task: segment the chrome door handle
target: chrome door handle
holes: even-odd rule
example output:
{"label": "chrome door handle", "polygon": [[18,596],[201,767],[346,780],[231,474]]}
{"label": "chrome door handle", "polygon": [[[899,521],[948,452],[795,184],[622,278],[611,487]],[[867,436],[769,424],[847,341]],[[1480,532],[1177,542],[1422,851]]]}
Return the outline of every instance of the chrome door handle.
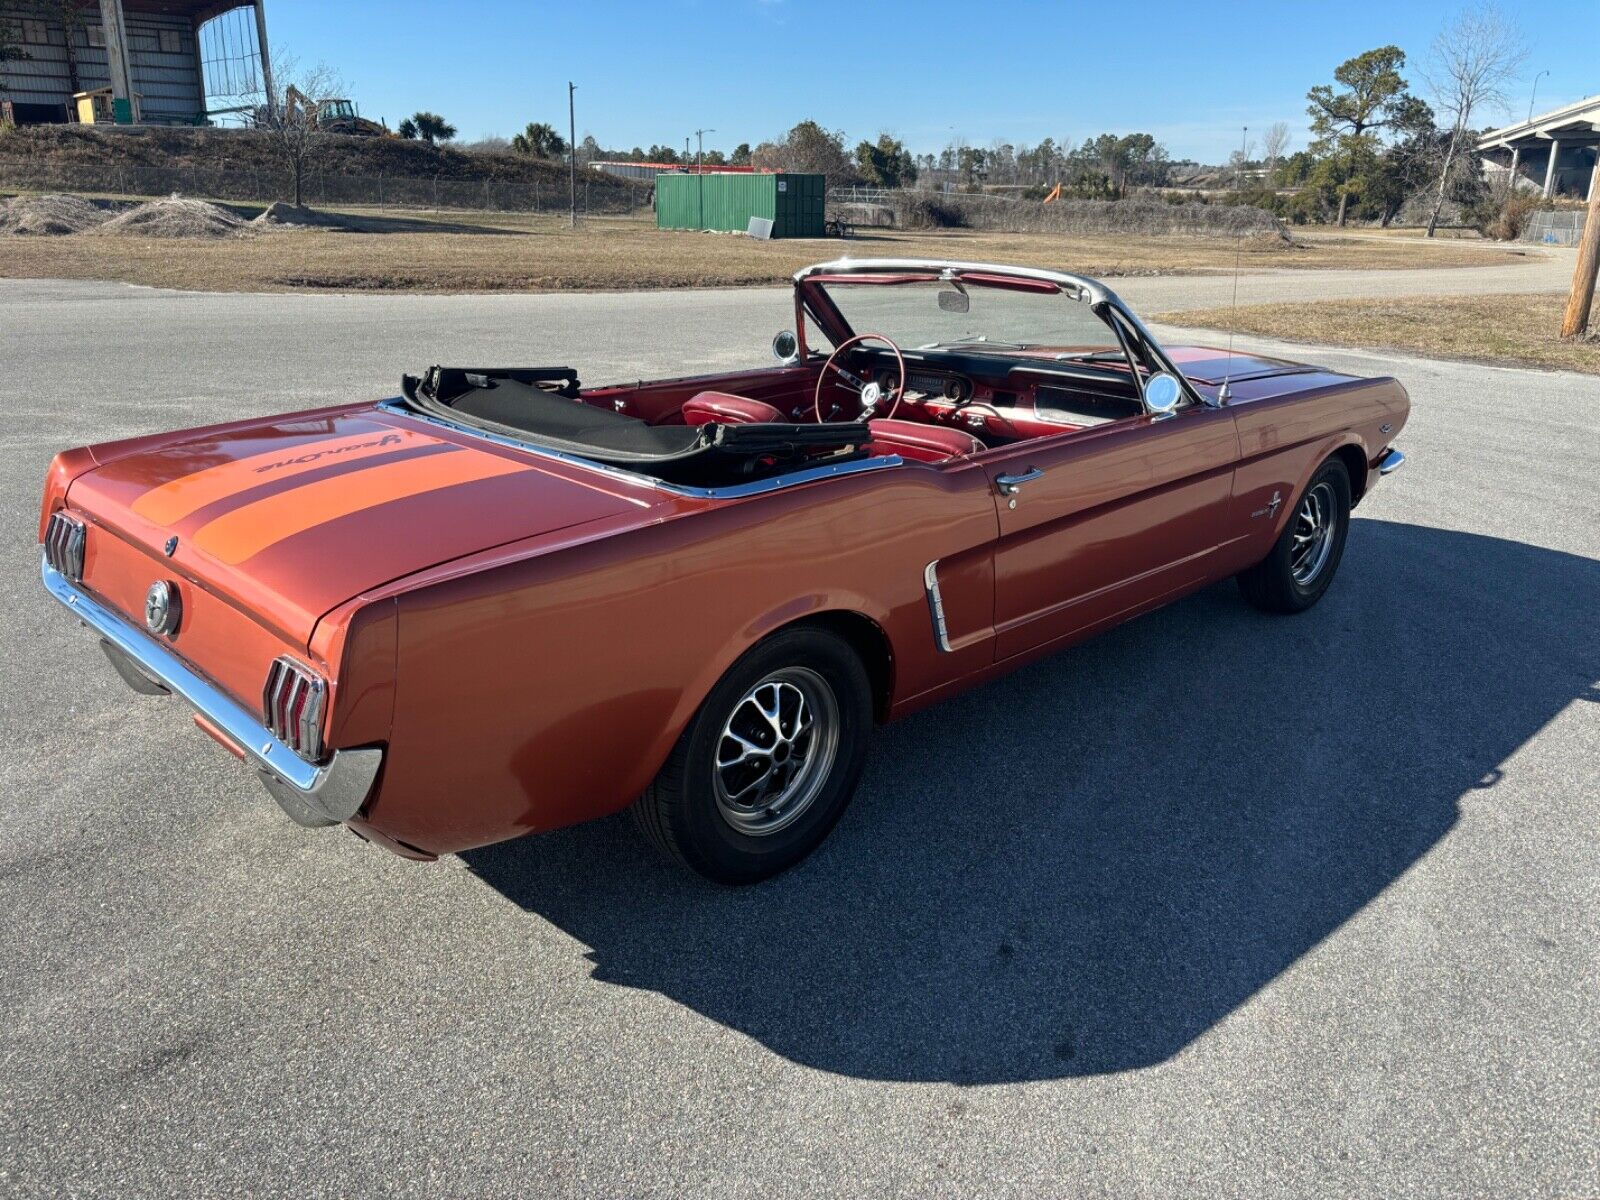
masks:
{"label": "chrome door handle", "polygon": [[1044,473],[1041,469],[1031,467],[1021,473],[1013,474],[1001,474],[996,476],[994,481],[997,488],[1000,493],[1007,496],[1014,495],[1019,491],[1022,485],[1041,478]]}

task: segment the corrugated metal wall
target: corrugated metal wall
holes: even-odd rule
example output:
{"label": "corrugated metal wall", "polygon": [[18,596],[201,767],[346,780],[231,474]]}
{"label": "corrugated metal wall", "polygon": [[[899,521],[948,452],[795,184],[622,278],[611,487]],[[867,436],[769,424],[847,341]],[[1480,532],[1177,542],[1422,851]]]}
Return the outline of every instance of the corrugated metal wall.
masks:
{"label": "corrugated metal wall", "polygon": [[656,178],[656,209],[659,228],[745,232],[752,217],[773,220],[773,237],[823,237],[825,177],[818,175],[773,174],[769,175],[711,174],[703,175],[661,175]]}
{"label": "corrugated metal wall", "polygon": [[[194,28],[186,17],[139,13],[125,13],[129,60],[134,91],[139,95],[142,118],[146,123],[191,123],[204,109],[199,61]],[[19,104],[68,105],[71,93],[66,40],[62,27],[53,23],[45,26],[46,42],[17,37],[30,59],[3,64],[4,96]],[[101,29],[97,9],[90,9],[83,26],[73,31],[74,51],[78,72],[78,92],[111,86],[105,46],[90,44]],[[10,21],[21,31],[24,21],[38,22],[36,15],[0,2],[0,20]],[[37,24],[25,27],[36,32]]]}

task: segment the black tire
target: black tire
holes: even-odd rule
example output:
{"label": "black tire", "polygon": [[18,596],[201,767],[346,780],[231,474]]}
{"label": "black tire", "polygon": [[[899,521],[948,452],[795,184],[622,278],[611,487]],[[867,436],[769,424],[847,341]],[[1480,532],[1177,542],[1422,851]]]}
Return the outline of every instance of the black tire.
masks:
{"label": "black tire", "polygon": [[[631,808],[638,827],[661,851],[710,880],[727,885],[751,884],[778,874],[806,857],[825,839],[848,805],[863,770],[873,719],[872,687],[860,658],[847,642],[823,628],[803,626],[779,632],[746,653],[717,683],[683,733],[653,783]],[[809,704],[813,715],[809,730],[785,742],[782,727]],[[747,786],[780,791],[739,792],[756,799],[740,804],[734,794],[752,776],[758,781]],[[774,735],[758,727],[769,703],[777,712]],[[765,756],[767,776],[760,776],[762,740],[771,736],[773,751]],[[783,805],[784,785],[795,789],[787,807]],[[825,730],[831,716],[836,726],[831,737]],[[763,794],[774,804],[763,810]],[[719,750],[726,761],[719,770]]]}
{"label": "black tire", "polygon": [[[1324,462],[1295,501],[1284,530],[1264,561],[1236,576],[1241,592],[1253,605],[1265,611],[1284,614],[1301,613],[1315,604],[1329,588],[1341,560],[1349,526],[1351,491],[1347,468],[1335,457]],[[1301,540],[1307,533],[1308,507],[1327,513],[1328,534],[1305,559],[1301,557],[1307,544]]]}

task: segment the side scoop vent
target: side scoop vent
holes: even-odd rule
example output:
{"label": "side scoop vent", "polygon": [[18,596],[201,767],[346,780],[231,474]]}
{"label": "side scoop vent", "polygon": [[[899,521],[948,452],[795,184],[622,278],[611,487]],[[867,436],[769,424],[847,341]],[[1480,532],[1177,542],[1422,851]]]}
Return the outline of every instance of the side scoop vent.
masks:
{"label": "side scoop vent", "polygon": [[74,583],[82,583],[85,557],[86,528],[83,522],[59,511],[51,516],[47,525],[44,546],[46,559],[52,568]]}
{"label": "side scoop vent", "polygon": [[304,758],[314,762],[322,756],[321,733],[327,683],[308,668],[285,656],[275,660],[269,669],[263,692],[263,710],[266,726],[280,740]]}

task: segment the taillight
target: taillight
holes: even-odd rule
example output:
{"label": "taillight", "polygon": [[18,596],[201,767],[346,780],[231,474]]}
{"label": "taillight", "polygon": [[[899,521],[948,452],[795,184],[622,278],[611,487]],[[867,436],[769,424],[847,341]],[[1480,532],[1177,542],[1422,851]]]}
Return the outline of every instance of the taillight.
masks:
{"label": "taillight", "polygon": [[327,683],[306,667],[286,656],[275,660],[269,669],[263,692],[263,709],[266,727],[279,739],[303,757],[314,761],[322,756],[321,730]]}
{"label": "taillight", "polygon": [[46,559],[52,568],[74,583],[82,583],[85,554],[86,530],[84,523],[64,512],[59,511],[51,515],[47,524],[44,545]]}

